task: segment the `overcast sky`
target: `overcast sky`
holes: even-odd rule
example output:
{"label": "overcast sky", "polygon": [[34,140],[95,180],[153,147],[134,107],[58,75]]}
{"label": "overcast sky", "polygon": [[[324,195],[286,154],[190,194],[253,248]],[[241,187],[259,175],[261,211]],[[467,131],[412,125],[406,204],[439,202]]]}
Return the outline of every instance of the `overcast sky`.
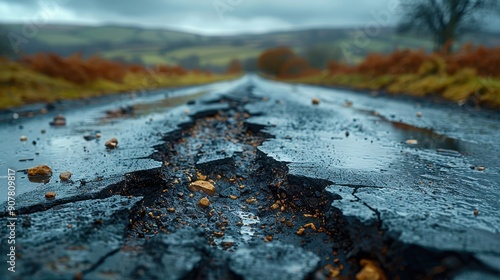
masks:
{"label": "overcast sky", "polygon": [[113,24],[176,29],[204,34],[226,34],[260,32],[300,28],[323,27],[363,27],[377,19],[377,15],[389,15],[378,19],[384,25],[394,25],[399,18],[399,14],[390,7],[399,0],[297,0],[162,0],[137,0],[133,1],[113,0],[0,0],[0,21],[5,22],[23,23],[31,21],[37,24],[52,23],[67,23],[83,25]]}

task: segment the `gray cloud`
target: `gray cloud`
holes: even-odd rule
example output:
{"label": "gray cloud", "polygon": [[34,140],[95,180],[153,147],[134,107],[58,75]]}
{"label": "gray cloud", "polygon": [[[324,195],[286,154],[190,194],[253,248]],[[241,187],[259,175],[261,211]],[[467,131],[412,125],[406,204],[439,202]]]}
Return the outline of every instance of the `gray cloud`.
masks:
{"label": "gray cloud", "polygon": [[[329,0],[312,0],[302,1],[280,0],[179,0],[175,1],[159,0],[126,1],[114,0],[87,0],[83,1],[75,0],[0,0],[0,19],[9,22],[22,22],[32,18],[43,10],[43,3],[61,3],[57,11],[49,18],[49,22],[58,23],[89,24],[114,24],[135,25],[149,27],[176,28],[208,34],[222,34],[248,32],[260,32],[294,28],[359,26],[363,26],[373,20],[372,12],[384,11],[390,3],[399,0],[355,0],[351,1]],[[398,15],[394,15],[390,24],[395,24],[398,19]]]}

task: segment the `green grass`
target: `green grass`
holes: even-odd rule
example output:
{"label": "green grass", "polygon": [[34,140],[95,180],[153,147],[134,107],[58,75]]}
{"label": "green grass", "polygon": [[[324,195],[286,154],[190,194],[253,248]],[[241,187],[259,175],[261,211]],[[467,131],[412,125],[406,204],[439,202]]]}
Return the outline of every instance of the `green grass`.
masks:
{"label": "green grass", "polygon": [[41,41],[46,44],[52,44],[71,45],[75,46],[82,45],[88,45],[92,43],[92,42],[87,39],[83,37],[77,37],[71,34],[61,33],[60,34],[56,33],[46,33],[42,32],[38,35],[37,39]]}
{"label": "green grass", "polygon": [[136,33],[136,29],[129,28],[115,27],[99,27],[91,29],[90,28],[84,29],[77,35],[80,37],[87,38],[88,40],[96,42],[99,41],[104,41],[112,43],[121,43],[133,38],[135,33]]}

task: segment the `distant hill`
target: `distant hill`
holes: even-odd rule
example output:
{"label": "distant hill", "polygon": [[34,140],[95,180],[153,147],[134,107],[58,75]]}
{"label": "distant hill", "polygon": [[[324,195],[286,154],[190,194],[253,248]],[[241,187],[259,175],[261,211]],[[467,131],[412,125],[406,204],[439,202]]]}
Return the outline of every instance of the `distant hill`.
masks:
{"label": "distant hill", "polygon": [[[383,28],[377,37],[368,37],[368,41],[356,40],[357,30],[349,28],[304,30],[228,36],[206,36],[176,31],[159,29],[144,29],[135,27],[109,26],[93,27],[89,26],[47,25],[40,27],[32,38],[26,38],[23,34],[23,25],[0,25],[5,48],[5,33],[12,32],[26,39],[20,46],[23,54],[29,54],[40,52],[52,52],[62,55],[67,55],[77,52],[81,52],[86,56],[99,53],[102,57],[118,60],[152,65],[160,63],[173,64],[179,64],[187,68],[197,68],[215,70],[223,70],[232,58],[240,59],[247,69],[251,70],[259,53],[268,48],[284,45],[291,47],[300,54],[306,56],[316,67],[320,67],[329,59],[343,60],[352,63],[359,62],[368,52],[390,52],[397,48],[422,48],[428,50],[432,49],[432,41],[428,38],[397,35],[392,28]],[[468,41],[489,46],[500,46],[500,34],[477,33],[464,36],[462,42]]]}

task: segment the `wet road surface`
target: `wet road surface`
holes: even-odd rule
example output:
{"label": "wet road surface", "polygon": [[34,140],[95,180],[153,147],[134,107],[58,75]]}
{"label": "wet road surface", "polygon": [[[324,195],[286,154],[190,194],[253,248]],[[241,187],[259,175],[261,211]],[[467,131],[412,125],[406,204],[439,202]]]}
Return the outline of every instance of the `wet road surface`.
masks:
{"label": "wet road surface", "polygon": [[[160,90],[144,95],[124,95],[112,102],[62,106],[30,118],[24,110],[16,120],[12,117],[15,112],[5,112],[0,123],[2,180],[6,186],[8,168],[17,170],[15,204],[18,219],[16,228],[17,272],[13,274],[3,267],[0,274],[13,279],[66,279],[82,277],[86,279],[189,278],[300,279],[351,276],[372,271],[385,277],[417,278],[498,279],[500,270],[500,172],[498,162],[500,154],[500,120],[498,114],[464,109],[448,105],[432,104],[309,86],[277,83],[249,75],[235,81],[175,90]],[[48,183],[30,182],[26,170],[39,164],[49,165],[54,173]],[[193,192],[189,187],[196,179],[215,185],[216,193]],[[0,193],[2,222],[7,223],[7,190]],[[53,127],[48,124],[56,114],[64,114],[67,126]],[[103,143],[114,136],[118,139],[118,149],[106,149]],[[73,172],[70,182],[60,182],[59,175],[63,171]],[[8,228],[2,228],[2,248],[8,248]],[[205,208],[198,203],[204,197],[210,200],[211,205]],[[44,197],[49,190],[57,194],[51,201]],[[100,133],[100,139],[83,138]],[[311,104],[316,97],[320,104]]]}

